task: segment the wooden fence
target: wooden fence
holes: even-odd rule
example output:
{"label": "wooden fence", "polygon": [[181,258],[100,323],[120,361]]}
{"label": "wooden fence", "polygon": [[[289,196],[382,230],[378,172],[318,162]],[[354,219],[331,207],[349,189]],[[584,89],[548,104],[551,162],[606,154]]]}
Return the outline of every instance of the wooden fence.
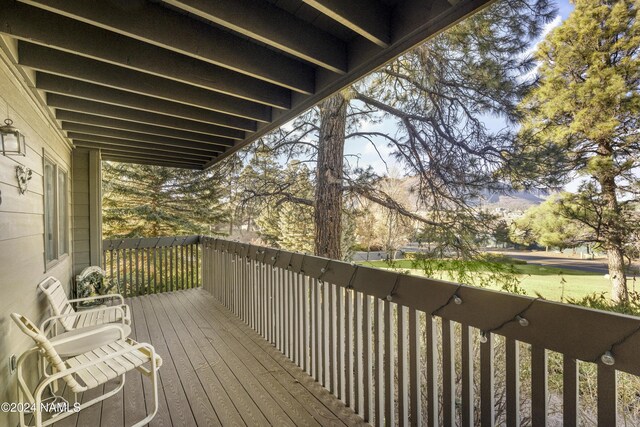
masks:
{"label": "wooden fence", "polygon": [[175,237],[121,239],[103,240],[103,267],[112,279],[117,281],[121,293],[126,297],[178,290],[197,287],[201,285],[200,271],[200,236],[180,236]]}
{"label": "wooden fence", "polygon": [[[578,425],[581,410],[591,411],[600,426],[615,426],[628,408],[620,408],[617,380],[622,374],[635,381],[640,373],[640,318],[622,315],[451,283],[395,273],[312,256],[203,237],[203,287],[320,383],[373,425],[449,425],[518,426],[523,421],[537,427],[551,424]],[[579,389],[582,367],[592,366],[597,390],[595,407],[584,408],[584,395]],[[551,396],[549,378],[560,384],[562,393]],[[552,397],[559,401],[560,414],[549,413]],[[497,415],[497,400],[503,398],[503,414]],[[498,379],[502,392],[496,392]]]}

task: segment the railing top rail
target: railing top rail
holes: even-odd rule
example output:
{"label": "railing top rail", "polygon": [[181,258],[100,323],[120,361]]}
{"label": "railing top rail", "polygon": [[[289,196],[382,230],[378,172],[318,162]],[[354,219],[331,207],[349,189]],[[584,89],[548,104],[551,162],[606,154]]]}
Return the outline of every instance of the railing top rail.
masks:
{"label": "railing top rail", "polygon": [[188,245],[198,243],[200,242],[200,236],[194,235],[189,236],[172,236],[164,237],[142,238],[110,239],[103,240],[103,251],[125,249],[137,249],[163,247],[172,247]]}
{"label": "railing top rail", "polygon": [[598,362],[605,352],[610,352],[615,356],[615,369],[640,376],[640,318],[561,303],[416,276],[412,276],[320,257],[208,237],[204,237],[200,240],[205,249],[213,249],[295,272],[383,299],[389,299],[394,303],[477,328],[486,333],[490,332],[564,354],[583,361]]}

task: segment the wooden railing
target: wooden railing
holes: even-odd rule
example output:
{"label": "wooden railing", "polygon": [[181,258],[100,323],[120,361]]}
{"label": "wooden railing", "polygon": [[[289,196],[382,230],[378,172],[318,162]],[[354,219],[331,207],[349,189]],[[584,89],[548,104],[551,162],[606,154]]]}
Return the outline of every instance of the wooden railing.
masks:
{"label": "wooden railing", "polygon": [[[401,274],[321,258],[210,238],[203,238],[203,287],[300,367],[373,425],[518,426],[522,423],[537,426],[552,424],[577,425],[581,416],[592,417],[600,426],[613,426],[627,420],[633,407],[621,406],[618,380],[637,386],[640,373],[640,318]],[[595,390],[584,392],[583,383],[587,375],[592,375]],[[638,405],[638,394],[631,406]],[[592,405],[586,398],[595,398]]]}
{"label": "wooden railing", "polygon": [[200,272],[200,236],[180,236],[175,237],[121,239],[103,240],[103,267],[111,278],[117,282],[121,293],[126,297],[178,290],[197,287],[201,285]]}

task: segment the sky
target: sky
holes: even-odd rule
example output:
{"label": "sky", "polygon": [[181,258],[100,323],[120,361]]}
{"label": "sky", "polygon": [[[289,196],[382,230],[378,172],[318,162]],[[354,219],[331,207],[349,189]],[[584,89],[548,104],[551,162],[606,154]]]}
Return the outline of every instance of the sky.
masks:
{"label": "sky", "polygon": [[[394,168],[395,161],[390,156],[392,149],[383,143],[378,143],[375,147],[366,140],[358,139],[353,139],[346,142],[345,147],[345,153],[348,157],[348,161],[353,163],[358,162],[358,165],[364,167],[371,165],[377,173],[383,174]],[[551,31],[562,23],[569,15],[573,9],[573,5],[567,0],[558,0],[555,2],[558,10],[557,16],[547,24],[539,40],[533,45],[528,53],[534,53],[537,43],[541,40]],[[396,125],[393,120],[387,120],[378,124],[365,123],[363,126],[363,131],[377,131],[393,135],[396,131]],[[504,127],[504,122],[499,119],[493,119],[489,117],[484,121],[489,129],[493,128],[498,129]],[[571,183],[567,189],[570,190],[578,185]]]}

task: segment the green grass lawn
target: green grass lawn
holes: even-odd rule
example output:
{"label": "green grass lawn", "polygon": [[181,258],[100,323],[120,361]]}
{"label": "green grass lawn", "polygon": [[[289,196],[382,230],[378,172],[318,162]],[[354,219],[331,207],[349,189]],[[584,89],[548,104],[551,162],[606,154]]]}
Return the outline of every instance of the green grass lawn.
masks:
{"label": "green grass lawn", "polygon": [[[518,264],[512,264],[518,273],[520,285],[530,296],[542,295],[546,299],[560,301],[562,297],[567,298],[580,298],[588,294],[605,292],[608,296],[610,289],[610,285],[608,281],[602,274],[528,264]],[[412,268],[412,260],[400,260],[395,262],[392,269],[405,271],[409,270],[411,274],[425,276],[424,271]],[[360,264],[385,269],[391,269],[385,261],[365,261]],[[435,278],[448,280],[446,271],[440,271]]]}

